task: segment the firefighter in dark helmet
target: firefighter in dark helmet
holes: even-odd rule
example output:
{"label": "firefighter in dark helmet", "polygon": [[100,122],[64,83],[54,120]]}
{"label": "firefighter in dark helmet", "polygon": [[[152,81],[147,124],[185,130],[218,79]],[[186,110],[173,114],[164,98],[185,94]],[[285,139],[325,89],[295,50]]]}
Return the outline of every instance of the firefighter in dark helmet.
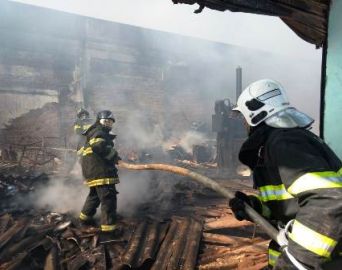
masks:
{"label": "firefighter in dark helmet", "polygon": [[243,202],[248,204],[279,228],[285,228],[288,244],[281,248],[273,240],[269,246],[269,268],[278,269],[342,269],[341,253],[342,219],[342,164],[340,160],[328,146],[318,137],[308,130],[313,122],[310,117],[291,106],[281,85],[275,81],[267,79],[255,82],[248,86],[242,93],[238,99],[236,110],[240,111],[245,119],[249,134],[248,138],[242,146],[239,155],[240,161],[250,167],[253,172],[254,185],[259,191],[259,196],[247,195],[239,191],[229,203],[237,219],[241,220],[250,218],[244,210]]}
{"label": "firefighter in dark helmet", "polygon": [[88,128],[84,134],[86,137],[86,142],[82,150],[81,159],[82,170],[86,185],[90,188],[89,193],[79,217],[84,224],[91,224],[97,208],[101,204],[101,228],[104,238],[111,238],[120,235],[120,230],[117,226],[116,222],[117,194],[115,184],[119,183],[116,165],[119,160],[118,154],[114,147],[113,141],[116,136],[110,133],[115,120],[111,111],[105,110],[98,113],[96,121],[92,126]]}
{"label": "firefighter in dark helmet", "polygon": [[74,124],[74,130],[75,134],[79,136],[77,146],[77,151],[78,151],[83,147],[86,140],[85,136],[83,136],[83,134],[92,124],[94,120],[90,118],[90,115],[88,111],[82,108],[77,112],[77,118]]}

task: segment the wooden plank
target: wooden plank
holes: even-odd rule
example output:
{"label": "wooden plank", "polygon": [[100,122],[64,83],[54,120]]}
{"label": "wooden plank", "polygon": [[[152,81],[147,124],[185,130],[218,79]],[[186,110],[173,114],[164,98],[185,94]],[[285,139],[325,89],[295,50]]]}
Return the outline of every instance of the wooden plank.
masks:
{"label": "wooden plank", "polygon": [[204,228],[206,231],[211,230],[227,228],[233,228],[237,227],[248,226],[252,225],[252,223],[248,221],[244,220],[245,221],[239,221],[234,218],[230,215],[221,218],[214,221],[207,222],[204,226]]}

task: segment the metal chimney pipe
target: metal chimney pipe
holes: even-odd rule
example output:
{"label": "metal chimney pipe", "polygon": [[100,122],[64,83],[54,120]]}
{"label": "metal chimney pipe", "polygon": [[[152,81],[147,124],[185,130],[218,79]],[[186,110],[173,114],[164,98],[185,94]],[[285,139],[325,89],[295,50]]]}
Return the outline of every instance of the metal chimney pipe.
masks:
{"label": "metal chimney pipe", "polygon": [[242,69],[239,65],[236,69],[236,104],[238,98],[242,92]]}

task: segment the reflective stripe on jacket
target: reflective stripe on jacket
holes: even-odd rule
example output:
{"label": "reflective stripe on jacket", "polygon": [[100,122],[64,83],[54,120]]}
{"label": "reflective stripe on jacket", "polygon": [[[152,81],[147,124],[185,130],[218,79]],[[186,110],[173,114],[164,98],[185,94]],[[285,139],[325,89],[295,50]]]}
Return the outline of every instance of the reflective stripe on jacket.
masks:
{"label": "reflective stripe on jacket", "polygon": [[93,122],[93,120],[89,118],[85,118],[87,119],[77,119],[75,123],[74,124],[74,130],[77,135],[82,135],[86,130],[90,128]]}

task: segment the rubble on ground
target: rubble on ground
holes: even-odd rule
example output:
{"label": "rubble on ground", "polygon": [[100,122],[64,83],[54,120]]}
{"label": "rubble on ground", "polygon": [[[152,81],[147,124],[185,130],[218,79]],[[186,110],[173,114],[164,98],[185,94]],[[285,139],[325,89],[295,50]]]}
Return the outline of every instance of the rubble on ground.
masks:
{"label": "rubble on ground", "polygon": [[[79,224],[76,214],[66,213],[57,213],[42,209],[18,208],[2,208],[0,215],[0,269],[183,269],[262,269],[267,263],[266,251],[269,238],[250,222],[239,222],[233,217],[225,199],[218,197],[215,193],[184,181],[175,187],[176,191],[172,200],[172,205],[167,209],[159,209],[157,201],[151,201],[141,206],[133,217],[121,217],[118,224],[124,229],[124,235],[115,241],[103,244],[99,243],[99,226],[93,227],[89,226],[85,227]],[[14,195],[31,191],[35,184],[44,175],[17,169],[13,171],[13,167],[3,165],[0,173],[2,181],[8,186],[13,184],[13,189],[4,188],[0,189],[0,195],[10,202]],[[246,185],[244,181],[228,180],[220,183],[234,190],[239,189],[250,193],[251,187]]]}
{"label": "rubble on ground", "polygon": [[17,203],[19,198],[23,198],[31,192],[34,191],[36,186],[46,183],[48,180],[48,175],[42,172],[29,170],[12,163],[0,163],[0,214],[4,213],[4,212],[16,210],[19,207]]}

